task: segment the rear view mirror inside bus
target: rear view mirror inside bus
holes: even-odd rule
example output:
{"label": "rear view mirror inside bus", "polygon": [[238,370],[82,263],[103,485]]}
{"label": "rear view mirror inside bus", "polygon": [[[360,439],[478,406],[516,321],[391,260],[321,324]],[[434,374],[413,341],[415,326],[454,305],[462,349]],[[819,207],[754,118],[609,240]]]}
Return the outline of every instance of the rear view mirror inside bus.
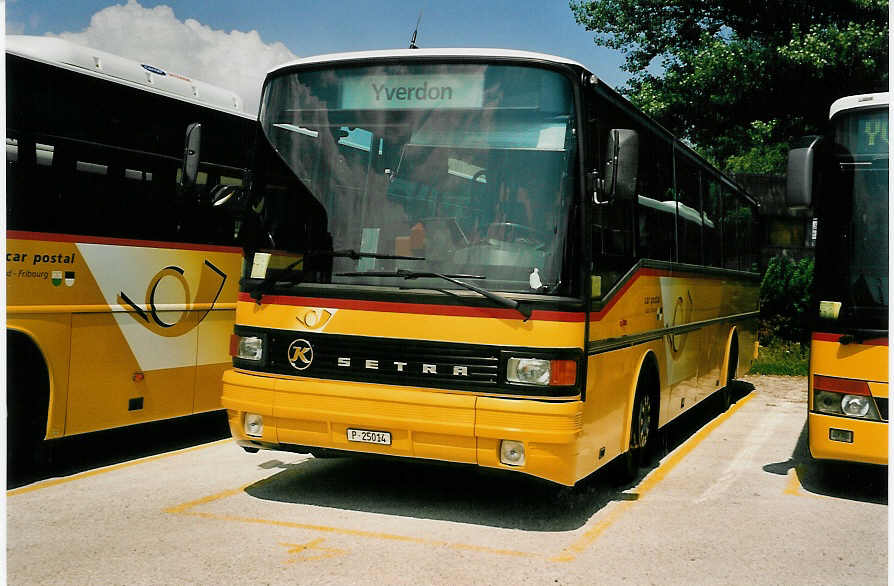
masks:
{"label": "rear view mirror inside bus", "polygon": [[196,182],[201,152],[201,141],[202,127],[200,123],[192,123],[187,128],[185,138],[185,142],[182,165],[183,170],[180,183],[181,187],[188,188],[193,187]]}

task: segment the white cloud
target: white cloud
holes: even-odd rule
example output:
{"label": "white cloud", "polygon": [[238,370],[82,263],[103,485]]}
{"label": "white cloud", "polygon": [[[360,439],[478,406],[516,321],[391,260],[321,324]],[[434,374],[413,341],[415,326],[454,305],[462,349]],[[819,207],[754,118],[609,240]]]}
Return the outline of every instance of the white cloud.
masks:
{"label": "white cloud", "polygon": [[255,30],[247,32],[215,30],[193,19],[178,20],[171,7],[164,5],[144,9],[136,0],[128,0],[127,5],[113,5],[99,11],[92,16],[89,26],[81,32],[64,32],[57,36],[72,42],[147,63],[237,92],[243,99],[245,110],[250,113],[257,113],[261,87],[266,70],[297,57],[281,41],[266,45]]}

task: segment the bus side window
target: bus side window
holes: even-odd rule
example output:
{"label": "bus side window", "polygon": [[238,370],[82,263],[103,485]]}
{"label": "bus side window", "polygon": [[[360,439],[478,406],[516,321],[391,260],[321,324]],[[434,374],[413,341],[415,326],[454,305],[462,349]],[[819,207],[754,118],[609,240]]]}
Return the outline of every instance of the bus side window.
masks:
{"label": "bus side window", "polygon": [[724,268],[739,270],[746,270],[744,255],[744,248],[750,239],[748,235],[751,218],[751,209],[744,205],[744,201],[739,199],[731,189],[723,187],[723,219],[722,226],[723,234]]}
{"label": "bus side window", "polygon": [[676,258],[674,235],[674,210],[672,158],[671,144],[656,137],[647,138],[644,132],[641,136],[640,176],[637,203],[637,253],[639,257],[673,262]]}
{"label": "bus side window", "polygon": [[676,160],[677,234],[679,262],[694,264],[701,264],[701,223],[700,184],[698,169],[693,163],[681,156],[677,156]]}
{"label": "bus side window", "polygon": [[704,262],[707,266],[720,267],[722,256],[722,237],[721,224],[722,210],[721,187],[719,182],[713,177],[703,176],[704,183],[703,200],[703,242]]}

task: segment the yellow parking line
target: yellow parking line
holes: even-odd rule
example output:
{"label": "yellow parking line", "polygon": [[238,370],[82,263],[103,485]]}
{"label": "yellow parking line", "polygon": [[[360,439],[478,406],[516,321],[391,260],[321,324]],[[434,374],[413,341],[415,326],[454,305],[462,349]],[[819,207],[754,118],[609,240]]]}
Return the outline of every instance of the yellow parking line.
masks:
{"label": "yellow parking line", "polygon": [[788,473],[788,482],[783,494],[793,495],[797,496],[801,494],[800,490],[801,486],[797,475],[796,468],[791,468]]}
{"label": "yellow parking line", "polygon": [[190,510],[194,507],[216,501],[242,492],[248,485],[235,489],[231,489],[193,501],[165,509],[167,513],[217,520],[256,524],[262,524],[321,532],[342,535],[418,544],[422,545],[481,552],[508,556],[534,558],[544,556],[539,554],[510,550],[492,548],[481,546],[386,533],[341,528],[319,525],[225,514],[212,513]]}
{"label": "yellow parking line", "polygon": [[816,494],[804,489],[799,479],[797,467],[788,470],[788,481],[785,489],[784,490],[784,494],[796,496],[823,499],[827,497],[820,494]]}
{"label": "yellow parking line", "polygon": [[[739,401],[726,412],[707,424],[668,456],[657,468],[648,474],[636,488],[629,493],[642,497],[660,483],[667,475],[671,471],[716,428],[731,417],[734,413],[748,402],[754,395],[750,394]],[[567,547],[559,554],[551,558],[551,561],[562,562],[571,562],[591,545],[619,518],[637,501],[622,501],[615,504],[606,515],[587,530],[581,538]]]}
{"label": "yellow parking line", "polygon": [[133,466],[154,461],[173,456],[183,454],[233,441],[229,438],[210,443],[166,453],[121,463],[97,469],[84,472],[66,477],[56,478],[44,481],[7,491],[6,497],[23,494],[50,487],[82,479],[87,478]]}

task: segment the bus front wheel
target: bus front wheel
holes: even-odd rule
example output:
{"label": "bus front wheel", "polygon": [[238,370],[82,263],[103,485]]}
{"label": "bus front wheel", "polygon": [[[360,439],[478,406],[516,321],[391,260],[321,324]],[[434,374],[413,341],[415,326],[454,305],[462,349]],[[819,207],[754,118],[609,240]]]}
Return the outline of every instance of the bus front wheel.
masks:
{"label": "bus front wheel", "polygon": [[640,467],[651,459],[656,443],[658,415],[658,402],[655,395],[652,391],[652,372],[644,369],[640,374],[634,401],[628,450],[620,458],[620,468],[617,476],[620,484],[625,484],[633,481],[639,473]]}

